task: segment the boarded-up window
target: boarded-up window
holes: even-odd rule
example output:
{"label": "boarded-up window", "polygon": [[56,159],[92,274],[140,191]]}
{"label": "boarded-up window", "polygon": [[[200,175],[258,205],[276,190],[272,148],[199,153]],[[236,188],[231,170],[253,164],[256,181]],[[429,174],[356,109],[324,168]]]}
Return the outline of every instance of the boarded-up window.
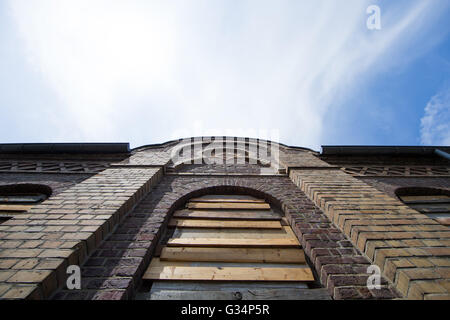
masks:
{"label": "boarded-up window", "polygon": [[143,277],[144,282],[152,282],[151,290],[145,299],[324,299],[330,298],[324,288],[313,289],[310,285],[314,282],[314,276],[306,261],[304,252],[296,236],[280,214],[273,210],[270,205],[263,200],[249,196],[231,195],[209,195],[192,199],[181,209],[175,212],[169,223],[169,228]]}
{"label": "boarded-up window", "polygon": [[[0,216],[6,216],[14,214],[19,214],[28,211],[30,208],[46,199],[51,192],[51,189],[47,187],[42,185],[26,184],[18,184],[16,185],[12,185],[0,186]],[[40,191],[41,189],[46,191],[42,192]]]}

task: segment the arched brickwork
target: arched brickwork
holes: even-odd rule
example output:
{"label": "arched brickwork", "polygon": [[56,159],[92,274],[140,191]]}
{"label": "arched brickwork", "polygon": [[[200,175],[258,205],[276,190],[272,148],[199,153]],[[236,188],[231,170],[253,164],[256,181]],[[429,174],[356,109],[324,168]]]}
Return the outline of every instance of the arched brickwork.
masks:
{"label": "arched brickwork", "polygon": [[161,181],[129,215],[123,220],[115,231],[99,247],[90,257],[82,268],[82,290],[62,290],[53,297],[57,299],[132,299],[139,285],[143,273],[147,267],[161,235],[172,213],[186,202],[190,198],[213,193],[228,193],[253,195],[264,199],[283,212],[300,241],[321,284],[326,287],[335,299],[350,298],[392,298],[397,295],[384,280],[382,290],[370,290],[366,288],[368,259],[355,249],[351,243],[305,195],[286,177],[266,177],[262,176],[244,177],[223,177],[165,176]]}

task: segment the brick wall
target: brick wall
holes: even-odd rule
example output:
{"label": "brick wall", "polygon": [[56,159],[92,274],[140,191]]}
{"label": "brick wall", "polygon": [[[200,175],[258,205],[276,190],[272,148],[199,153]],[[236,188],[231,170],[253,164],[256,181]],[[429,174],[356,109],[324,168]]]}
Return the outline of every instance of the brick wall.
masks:
{"label": "brick wall", "polygon": [[54,196],[34,207],[27,213],[17,215],[0,225],[0,299],[37,299],[48,298],[59,287],[65,286],[66,272],[66,266],[73,264],[82,264],[87,257],[113,229],[120,220],[150,189],[158,181],[162,174],[162,168],[110,168]]}
{"label": "brick wall", "polygon": [[191,197],[198,196],[208,193],[245,193],[260,197],[283,210],[300,241],[320,282],[326,287],[335,299],[393,298],[398,295],[384,280],[382,290],[368,290],[366,285],[369,260],[356,249],[340,230],[336,228],[322,212],[287,177],[236,176],[221,177],[207,176],[186,176],[168,175],[160,183],[126,218],[115,231],[91,256],[82,268],[82,290],[62,290],[55,295],[54,299],[132,299],[140,284],[140,280],[151,259],[154,250],[173,211]]}
{"label": "brick wall", "polygon": [[31,173],[0,173],[0,185],[27,184],[39,184],[49,186],[52,190],[52,195],[56,195],[65,190],[75,185],[92,176],[94,174],[53,174]]}
{"label": "brick wall", "polygon": [[374,263],[379,266],[386,278],[390,280],[404,297],[414,299],[439,299],[450,298],[450,229],[406,206],[398,200],[360,180],[356,179],[338,169],[325,169],[319,170],[291,170],[290,177],[325,213],[329,218],[351,241],[362,252]]}
{"label": "brick wall", "polygon": [[376,188],[376,189],[386,193],[393,197],[396,197],[395,190],[402,187],[430,187],[435,188],[450,189],[450,178],[446,177],[438,178],[440,177],[427,177],[423,178],[417,177],[356,177],[360,180]]}

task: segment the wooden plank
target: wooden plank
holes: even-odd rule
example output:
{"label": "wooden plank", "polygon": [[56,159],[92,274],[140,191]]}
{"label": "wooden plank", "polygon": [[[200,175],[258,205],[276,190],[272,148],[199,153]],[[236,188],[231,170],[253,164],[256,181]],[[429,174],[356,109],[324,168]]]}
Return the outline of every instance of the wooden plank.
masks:
{"label": "wooden plank", "polygon": [[422,203],[450,203],[450,196],[444,195],[425,195],[421,196],[401,196],[401,198],[404,202],[408,204],[412,204],[417,203],[417,204]]}
{"label": "wooden plank", "polygon": [[190,219],[178,219],[174,218],[169,221],[169,227],[186,228],[230,228],[251,229],[255,228],[262,229],[281,229],[281,225],[279,221],[245,221],[223,220],[212,220]]}
{"label": "wooden plank", "polygon": [[9,211],[11,212],[16,211],[20,212],[23,211],[27,211],[33,207],[33,205],[17,205],[10,204],[6,205],[0,205],[0,211]]}
{"label": "wooden plank", "polygon": [[178,281],[153,281],[152,283],[151,290],[174,290],[178,289],[182,290],[199,291],[213,291],[217,290],[224,291],[232,291],[248,289],[252,290],[257,289],[305,289],[309,288],[307,283],[295,281],[285,281],[281,282],[275,281],[253,282],[249,281],[235,281],[231,282],[225,281]]}
{"label": "wooden plank", "polygon": [[203,238],[181,238],[177,239],[169,239],[166,246],[189,247],[230,247],[228,248],[237,247],[299,247],[300,245],[297,239],[288,238],[280,239],[221,239],[211,238],[207,239]]}
{"label": "wooden plank", "polygon": [[211,290],[207,291],[183,290],[152,290],[147,294],[141,294],[136,298],[139,300],[332,300],[326,289],[322,288],[314,289],[309,289],[305,288],[301,289],[262,289],[246,289],[230,291]]}
{"label": "wooden plank", "polygon": [[263,209],[270,210],[270,205],[266,203],[242,203],[220,202],[213,202],[215,203],[207,202],[188,202],[186,206],[189,209],[228,209],[237,210],[241,209],[252,210],[265,210]]}
{"label": "wooden plank", "polygon": [[263,211],[227,210],[179,210],[174,213],[173,217],[180,218],[219,219],[247,220],[281,220],[281,216],[273,211]]}
{"label": "wooden plank", "polygon": [[449,212],[450,214],[450,204],[409,204],[408,206],[423,213],[444,213]]}
{"label": "wooden plank", "polygon": [[439,217],[435,219],[437,221],[443,225],[448,226],[450,226],[450,217]]}
{"label": "wooden plank", "polygon": [[285,226],[281,229],[238,229],[232,228],[228,229],[212,228],[177,228],[173,234],[171,238],[212,238],[219,239],[217,238],[226,239],[274,239],[291,238],[298,239],[291,231],[290,227]]}
{"label": "wooden plank", "polygon": [[208,196],[204,196],[190,199],[190,202],[233,202],[252,203],[265,203],[264,199],[259,199],[251,196],[229,195],[206,195]]}
{"label": "wooden plank", "polygon": [[212,248],[190,247],[165,247],[161,250],[160,260],[181,261],[187,261],[234,262],[249,262],[272,263],[305,263],[305,256],[303,250],[299,249],[262,248]]}
{"label": "wooden plank", "polygon": [[182,267],[206,267],[229,268],[237,267],[240,268],[244,267],[247,268],[304,268],[309,266],[305,263],[298,264],[298,263],[293,264],[291,263],[271,263],[249,262],[215,262],[205,261],[201,262],[197,261],[182,261],[162,260],[156,257],[153,259],[157,259],[157,263],[163,265],[169,265],[175,267],[177,266]]}
{"label": "wooden plank", "polygon": [[233,281],[314,281],[313,274],[309,267],[280,268],[236,267],[205,267],[172,265],[170,262],[165,262],[158,259],[154,258],[143,277],[144,280],[182,280]]}

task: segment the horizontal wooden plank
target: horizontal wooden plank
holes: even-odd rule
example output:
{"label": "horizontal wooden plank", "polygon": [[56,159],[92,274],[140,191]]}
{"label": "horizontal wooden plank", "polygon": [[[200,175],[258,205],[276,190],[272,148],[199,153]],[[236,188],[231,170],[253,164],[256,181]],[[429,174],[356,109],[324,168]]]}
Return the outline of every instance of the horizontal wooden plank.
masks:
{"label": "horizontal wooden plank", "polygon": [[423,213],[439,213],[450,212],[450,204],[441,204],[435,203],[437,204],[409,204],[408,206]]}
{"label": "horizontal wooden plank", "polygon": [[198,291],[213,291],[217,290],[224,291],[232,291],[250,289],[298,289],[308,289],[308,283],[293,281],[285,281],[281,282],[275,281],[253,282],[249,281],[235,281],[231,282],[223,281],[179,281],[175,280],[173,281],[153,281],[152,283],[151,290],[177,290],[175,289]]}
{"label": "horizontal wooden plank", "polygon": [[7,204],[4,204],[0,205],[0,211],[5,211],[12,212],[19,211],[17,212],[27,211],[33,207],[33,205],[21,205],[11,204],[5,205]]}
{"label": "horizontal wooden plank", "polygon": [[274,212],[269,210],[265,211],[227,210],[179,210],[173,213],[174,218],[215,219],[221,219],[244,220],[281,220],[281,216]]}
{"label": "horizontal wooden plank", "polygon": [[405,203],[410,204],[431,203],[450,203],[450,196],[444,195],[424,195],[422,196],[401,196],[401,198]]}
{"label": "horizontal wooden plank", "polygon": [[187,280],[226,281],[314,281],[313,275],[309,267],[283,268],[233,267],[197,267],[173,265],[169,262],[161,261],[155,257],[143,277],[144,280]]}
{"label": "horizontal wooden plank", "polygon": [[206,195],[208,196],[204,196],[190,199],[189,201],[192,202],[234,202],[253,203],[262,203],[266,202],[262,199],[258,199],[254,197],[250,196],[236,195]]}
{"label": "horizontal wooden plank", "polygon": [[266,203],[243,203],[223,202],[188,202],[186,206],[189,209],[228,209],[237,210],[241,209],[252,210],[259,210],[270,209],[270,205]]}
{"label": "horizontal wooden plank", "polygon": [[162,260],[179,261],[192,261],[231,262],[249,262],[272,263],[305,263],[305,256],[302,249],[258,248],[212,248],[190,247],[164,247],[161,252],[160,259]]}
{"label": "horizontal wooden plank", "polygon": [[198,261],[182,261],[162,260],[156,256],[154,259],[158,259],[158,263],[166,265],[174,266],[189,267],[207,267],[228,268],[235,267],[242,268],[240,267],[251,268],[303,268],[309,266],[305,263],[271,263],[249,262],[224,262]]}
{"label": "horizontal wooden plank", "polygon": [[332,300],[326,289],[322,288],[314,289],[309,289],[305,288],[301,289],[271,289],[261,288],[259,289],[246,289],[230,291],[211,290],[207,291],[181,290],[174,289],[170,290],[151,290],[151,292],[146,294],[140,294],[137,296],[137,300]]}
{"label": "horizontal wooden plank", "polygon": [[281,229],[281,225],[280,221],[246,221],[224,220],[215,220],[187,219],[178,219],[174,218],[169,221],[169,227],[186,228],[225,228],[256,229],[254,228],[263,229]]}
{"label": "horizontal wooden plank", "polygon": [[171,238],[205,238],[242,239],[270,239],[293,238],[298,238],[290,232],[290,227],[285,226],[280,229],[256,229],[216,228],[177,228],[173,234]]}
{"label": "horizontal wooden plank", "polygon": [[439,217],[437,218],[434,219],[443,225],[448,226],[450,226],[450,217]]}
{"label": "horizontal wooden plank", "polygon": [[172,246],[199,247],[230,247],[228,248],[237,247],[299,247],[299,243],[298,240],[292,238],[276,239],[236,239],[198,238],[181,238],[177,239],[169,239],[166,246]]}

